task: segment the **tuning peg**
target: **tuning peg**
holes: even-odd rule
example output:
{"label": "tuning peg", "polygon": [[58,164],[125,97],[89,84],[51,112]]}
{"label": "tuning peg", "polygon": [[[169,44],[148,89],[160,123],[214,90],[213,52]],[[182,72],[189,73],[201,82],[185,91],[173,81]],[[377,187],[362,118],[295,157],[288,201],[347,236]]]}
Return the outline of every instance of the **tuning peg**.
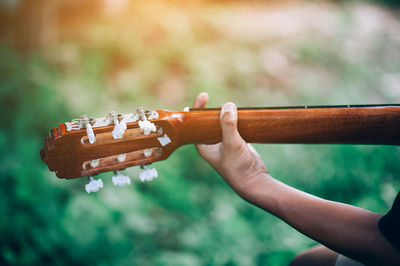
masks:
{"label": "tuning peg", "polygon": [[96,140],[96,139],[92,126],[93,125],[95,124],[96,120],[92,118],[89,119],[87,115],[82,115],[81,118],[81,122],[82,124],[86,129],[87,134],[88,138],[90,144],[93,144]]}
{"label": "tuning peg", "polygon": [[86,124],[86,130],[88,138],[90,144],[93,144],[96,140],[96,138],[93,130],[91,125],[89,124],[90,123]]}
{"label": "tuning peg", "polygon": [[151,181],[156,178],[158,177],[158,173],[156,169],[154,168],[151,169],[146,166],[147,165],[142,165],[141,168],[145,170],[144,171],[140,173],[139,178],[142,182],[147,181]]}
{"label": "tuning peg", "polygon": [[91,176],[89,177],[90,181],[89,183],[85,185],[85,189],[87,193],[96,192],[100,190],[100,189],[104,187],[103,183],[101,179],[95,180],[93,176]]}
{"label": "tuning peg", "polygon": [[112,178],[112,181],[115,186],[120,186],[120,187],[124,186],[129,185],[131,184],[131,180],[130,180],[129,176],[122,175],[119,170],[115,170],[117,171],[113,171],[114,175]]}
{"label": "tuning peg", "polygon": [[125,131],[127,128],[127,126],[124,120],[120,124],[117,120],[114,127],[114,130],[112,131],[112,135],[114,139],[122,139]]}
{"label": "tuning peg", "polygon": [[156,132],[156,128],[155,124],[147,120],[143,120],[145,121],[139,121],[138,123],[140,128],[143,129],[143,134],[145,135],[149,135],[151,131],[152,132]]}
{"label": "tuning peg", "polygon": [[114,139],[122,139],[125,131],[127,128],[126,122],[123,120],[124,118],[122,114],[120,112],[117,116],[115,113],[115,111],[111,111],[110,113],[109,111],[109,116],[110,120],[115,124],[113,132],[112,130],[112,135]]}

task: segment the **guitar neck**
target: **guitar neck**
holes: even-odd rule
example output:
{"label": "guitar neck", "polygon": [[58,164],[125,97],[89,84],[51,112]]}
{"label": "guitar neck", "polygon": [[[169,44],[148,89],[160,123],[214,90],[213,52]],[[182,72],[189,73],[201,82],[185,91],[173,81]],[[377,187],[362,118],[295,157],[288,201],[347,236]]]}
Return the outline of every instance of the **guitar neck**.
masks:
{"label": "guitar neck", "polygon": [[[240,108],[238,110],[238,129],[241,136],[249,143],[292,143],[315,144],[377,144],[400,145],[400,104],[392,105],[363,105],[295,107]],[[220,142],[222,138],[219,120],[220,114],[220,109],[209,109],[192,109],[188,112],[179,112],[181,122],[176,127],[180,145],[192,143],[206,143],[210,144]]]}

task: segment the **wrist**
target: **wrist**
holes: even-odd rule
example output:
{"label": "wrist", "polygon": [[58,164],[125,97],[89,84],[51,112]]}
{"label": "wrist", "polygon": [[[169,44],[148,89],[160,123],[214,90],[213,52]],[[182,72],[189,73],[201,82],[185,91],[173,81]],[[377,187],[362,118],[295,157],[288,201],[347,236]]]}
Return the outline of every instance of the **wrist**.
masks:
{"label": "wrist", "polygon": [[233,189],[235,190],[237,194],[247,201],[260,207],[260,203],[265,200],[265,197],[271,194],[273,187],[273,181],[276,181],[269,173],[263,171],[256,175],[250,178],[246,178],[246,180],[236,185],[232,185]]}

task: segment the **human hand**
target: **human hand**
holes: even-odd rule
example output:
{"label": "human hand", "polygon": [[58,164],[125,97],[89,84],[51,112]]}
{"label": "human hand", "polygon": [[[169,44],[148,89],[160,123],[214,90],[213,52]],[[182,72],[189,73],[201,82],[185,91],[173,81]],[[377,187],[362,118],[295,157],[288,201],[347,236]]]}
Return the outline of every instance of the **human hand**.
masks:
{"label": "human hand", "polygon": [[[202,144],[196,145],[199,155],[207,161],[224,179],[239,195],[245,198],[249,192],[260,180],[264,179],[268,172],[261,158],[254,148],[241,137],[237,129],[237,108],[231,101],[223,105],[221,109],[220,119],[220,123],[222,131],[222,142],[215,144]],[[195,108],[204,108],[208,100],[208,94],[204,92],[198,95],[193,106]]]}

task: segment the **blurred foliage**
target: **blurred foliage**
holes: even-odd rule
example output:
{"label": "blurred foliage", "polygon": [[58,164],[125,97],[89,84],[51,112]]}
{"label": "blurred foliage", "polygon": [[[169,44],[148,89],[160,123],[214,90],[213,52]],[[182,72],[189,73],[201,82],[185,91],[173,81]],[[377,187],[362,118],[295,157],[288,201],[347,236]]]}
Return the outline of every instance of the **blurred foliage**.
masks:
{"label": "blurred foliage", "polygon": [[[209,106],[217,106],[229,100],[240,106],[394,103],[400,102],[400,64],[399,17],[388,10],[359,3],[346,5],[295,4],[274,9],[266,4],[211,3],[193,6],[155,1],[135,5],[118,15],[97,18],[76,30],[65,30],[62,40],[39,52],[23,55],[6,46],[0,47],[0,102],[2,107],[0,141],[0,265],[72,265],[76,264],[99,265],[285,265],[299,252],[316,244],[276,218],[243,201],[227,186],[213,169],[200,159],[191,145],[177,150],[168,160],[154,164],[160,177],[151,183],[137,182],[139,170],[135,168],[127,169],[126,173],[135,179],[132,186],[121,188],[112,186],[109,173],[100,174],[106,187],[98,193],[87,195],[83,188],[86,180],[59,180],[40,160],[39,152],[50,129],[63,121],[68,121],[84,113],[96,117],[105,115],[110,109],[129,113],[138,106],[178,110],[190,104],[199,91],[208,91],[211,97]],[[264,159],[271,174],[286,183],[321,197],[344,202],[379,212],[386,212],[400,187],[400,148],[387,146],[315,145],[259,145],[255,146]],[[375,27],[367,23],[371,18]]]}
{"label": "blurred foliage", "polygon": [[383,4],[393,7],[399,7],[400,5],[399,1],[395,0],[374,0],[376,1],[371,1],[373,2],[381,4]]}

